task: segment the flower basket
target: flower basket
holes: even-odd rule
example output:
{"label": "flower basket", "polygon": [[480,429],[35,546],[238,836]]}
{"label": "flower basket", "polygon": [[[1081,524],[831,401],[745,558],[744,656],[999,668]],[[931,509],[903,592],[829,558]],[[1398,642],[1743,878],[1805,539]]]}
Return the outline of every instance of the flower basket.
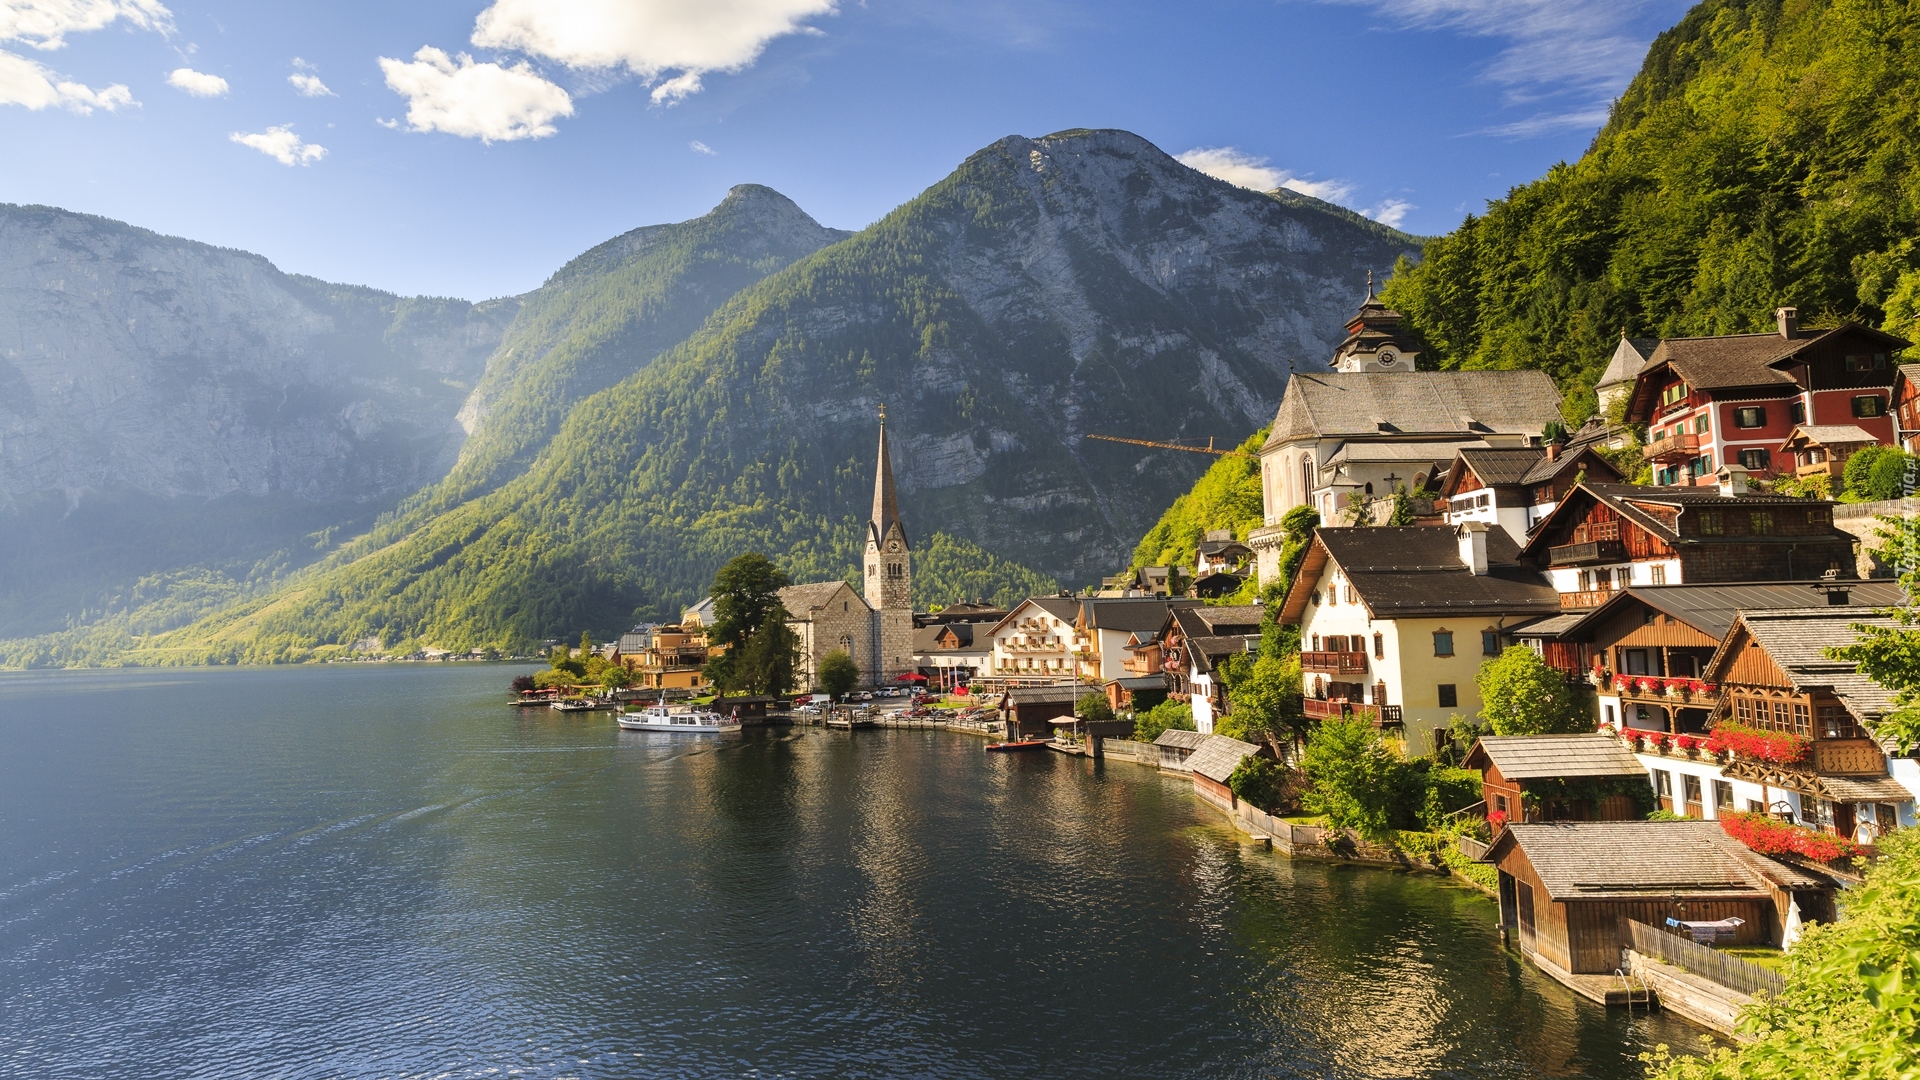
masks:
{"label": "flower basket", "polygon": [[1758,853],[1770,855],[1795,855],[1822,863],[1830,863],[1862,854],[1862,848],[1850,840],[1830,834],[1784,823],[1763,814],[1727,811],[1722,813],[1719,819],[1723,829],[1727,834]]}
{"label": "flower basket", "polygon": [[1598,668],[1588,671],[1588,678],[1591,684],[1598,688],[1604,689],[1607,685],[1608,677],[1604,671]]}
{"label": "flower basket", "polygon": [[1800,736],[1756,728],[1730,720],[1724,720],[1715,726],[1703,744],[1705,749],[1714,754],[1728,753],[1753,760],[1784,765],[1799,764],[1810,755],[1811,741]]}
{"label": "flower basket", "polygon": [[1663,695],[1671,700],[1680,700],[1686,695],[1686,685],[1677,681],[1666,681],[1662,688]]}
{"label": "flower basket", "polygon": [[1486,814],[1486,819],[1495,837],[1505,828],[1508,818],[1507,814],[1497,809]]}

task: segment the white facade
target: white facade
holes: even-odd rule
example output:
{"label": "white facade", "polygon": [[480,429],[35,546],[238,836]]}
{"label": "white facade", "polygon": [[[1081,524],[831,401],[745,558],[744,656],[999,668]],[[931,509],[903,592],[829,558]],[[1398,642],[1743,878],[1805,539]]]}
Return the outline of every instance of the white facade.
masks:
{"label": "white facade", "polygon": [[1089,652],[1090,641],[1075,628],[1073,615],[1077,612],[1077,603],[1065,602],[1060,613],[1051,610],[1030,598],[1015,608],[992,631],[990,662],[987,673],[990,677],[1068,682],[1075,680],[1081,654]]}

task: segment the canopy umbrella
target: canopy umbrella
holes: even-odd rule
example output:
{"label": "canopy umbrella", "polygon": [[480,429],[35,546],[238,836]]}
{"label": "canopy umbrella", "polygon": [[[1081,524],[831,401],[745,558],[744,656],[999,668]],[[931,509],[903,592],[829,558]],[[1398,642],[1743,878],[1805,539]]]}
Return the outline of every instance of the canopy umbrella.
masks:
{"label": "canopy umbrella", "polygon": [[929,680],[926,675],[915,672],[907,672],[895,677],[895,681],[906,682],[919,682],[923,683]]}

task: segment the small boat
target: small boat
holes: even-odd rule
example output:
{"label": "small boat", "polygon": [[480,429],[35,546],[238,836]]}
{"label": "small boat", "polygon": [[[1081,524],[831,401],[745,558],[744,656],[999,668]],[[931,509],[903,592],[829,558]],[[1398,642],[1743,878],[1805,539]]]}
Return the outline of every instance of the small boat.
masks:
{"label": "small boat", "polygon": [[551,710],[565,713],[574,712],[592,711],[597,708],[596,703],[583,699],[554,700],[550,705]]}
{"label": "small boat", "polygon": [[1051,740],[1035,738],[988,743],[984,749],[990,752],[1005,752],[1029,750],[1046,746]]}
{"label": "small boat", "polygon": [[618,714],[616,721],[621,729],[691,733],[712,733],[739,730],[741,725],[737,718],[706,710],[696,710],[688,706],[655,704],[639,712]]}

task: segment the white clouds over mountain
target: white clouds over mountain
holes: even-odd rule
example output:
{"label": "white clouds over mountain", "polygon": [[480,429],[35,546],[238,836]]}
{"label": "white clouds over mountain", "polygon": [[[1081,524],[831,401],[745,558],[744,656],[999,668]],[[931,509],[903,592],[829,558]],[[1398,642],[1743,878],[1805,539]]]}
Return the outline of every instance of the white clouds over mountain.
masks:
{"label": "white clouds over mountain", "polygon": [[97,108],[112,112],[122,107],[138,105],[127,86],[117,83],[97,91],[83,84],[65,79],[43,65],[15,54],[0,51],[0,105],[18,105],[36,111],[52,107],[62,107],[79,114],[89,114]]}
{"label": "white clouds over mountain", "polygon": [[1352,194],[1352,186],[1339,180],[1315,181],[1297,177],[1287,171],[1270,165],[1269,159],[1248,154],[1233,147],[1194,148],[1175,156],[1180,162],[1208,175],[1245,188],[1262,191],[1284,188],[1329,201],[1342,201]]}
{"label": "white clouds over mountain", "polygon": [[327,153],[325,147],[305,142],[293,133],[291,124],[269,127],[266,132],[249,134],[236,132],[229,135],[232,142],[257,150],[287,166],[311,164],[324,158]]}
{"label": "white clouds over mountain", "polygon": [[19,41],[37,49],[50,50],[64,47],[66,34],[98,30],[122,19],[139,28],[168,32],[172,30],[171,12],[156,0],[0,0],[0,41]]}
{"label": "white clouds over mountain", "polygon": [[453,58],[438,48],[422,47],[410,62],[381,57],[379,61],[389,87],[408,99],[407,127],[418,132],[435,131],[492,142],[544,137],[556,133],[552,120],[573,114],[572,98],[560,87],[542,77],[525,62],[509,67],[493,62],[478,63],[465,53]]}
{"label": "white clouds over mountain", "polygon": [[220,76],[199,72],[189,68],[181,67],[170,72],[166,80],[168,84],[191,95],[201,97],[216,97],[223,96],[229,92],[229,82]]}

